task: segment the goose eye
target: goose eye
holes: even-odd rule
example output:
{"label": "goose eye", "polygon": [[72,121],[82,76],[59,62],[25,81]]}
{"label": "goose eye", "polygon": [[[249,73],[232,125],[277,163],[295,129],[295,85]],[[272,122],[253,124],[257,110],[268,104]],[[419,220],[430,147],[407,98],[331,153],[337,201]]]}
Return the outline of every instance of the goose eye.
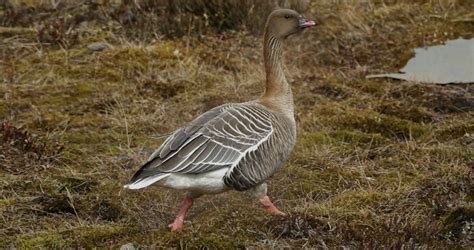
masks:
{"label": "goose eye", "polygon": [[284,17],[285,19],[289,19],[291,17],[289,15],[285,15]]}

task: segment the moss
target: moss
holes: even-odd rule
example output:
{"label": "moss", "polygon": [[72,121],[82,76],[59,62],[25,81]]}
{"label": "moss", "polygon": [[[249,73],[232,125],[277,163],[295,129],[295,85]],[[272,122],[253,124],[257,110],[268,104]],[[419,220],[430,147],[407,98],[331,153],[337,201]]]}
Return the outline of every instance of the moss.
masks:
{"label": "moss", "polygon": [[57,94],[50,93],[50,94],[46,96],[46,95],[41,98],[36,99],[35,104],[38,105],[42,105],[59,106],[67,103],[69,99],[69,97],[65,96],[61,93],[57,93]]}
{"label": "moss", "polygon": [[377,164],[382,168],[387,170],[380,173],[374,174],[372,178],[374,178],[374,186],[378,187],[382,190],[389,192],[397,193],[399,192],[408,191],[421,182],[425,179],[429,177],[429,171],[423,171],[415,170],[406,166],[399,166],[389,171],[386,166],[381,165],[383,164]]}
{"label": "moss", "polygon": [[9,195],[5,197],[10,197],[14,196],[13,194],[17,193],[21,193],[24,195],[20,197],[22,198],[27,197],[29,201],[31,198],[32,190],[42,190],[46,192],[52,191],[54,188],[52,184],[47,181],[43,183],[36,181],[32,178],[22,178],[21,182],[16,181],[18,178],[12,175],[7,175],[2,173],[2,177],[5,182],[1,183],[0,187],[7,190],[8,188],[9,192],[4,192]]}
{"label": "moss", "polygon": [[311,93],[314,94],[320,94],[332,99],[337,100],[345,99],[346,97],[350,95],[351,94],[347,92],[337,80],[330,79],[335,77],[330,77],[327,81],[332,83],[325,83],[316,87],[311,89]]}
{"label": "moss", "polygon": [[4,118],[8,113],[7,108],[4,103],[0,103],[0,118]]}
{"label": "moss", "polygon": [[90,82],[83,82],[73,85],[73,86],[72,90],[75,95],[82,95],[94,93],[97,89],[94,83]]}
{"label": "moss", "polygon": [[462,239],[468,239],[472,229],[472,223],[474,220],[474,206],[466,206],[464,207],[459,207],[450,212],[444,217],[443,224],[443,233],[448,237],[453,240],[458,241]]}
{"label": "moss", "polygon": [[75,240],[81,245],[87,247],[91,247],[103,245],[107,245],[108,240],[112,238],[119,238],[124,235],[132,233],[137,229],[132,226],[116,224],[111,224],[109,225],[96,225],[78,228],[68,233],[73,233],[73,235],[77,235]]}
{"label": "moss", "polygon": [[343,142],[350,143],[365,144],[378,145],[386,141],[386,137],[385,139],[380,133],[365,133],[358,131],[341,130],[337,131],[334,131],[330,132],[331,137]]}
{"label": "moss", "polygon": [[379,133],[385,137],[394,138],[417,138],[427,133],[429,129],[425,126],[392,116],[383,115],[377,112],[364,110],[364,111],[353,109],[346,109],[337,116],[325,118],[326,122],[335,127],[344,128],[350,127],[368,133]]}
{"label": "moss", "polygon": [[364,144],[377,145],[387,140],[381,134],[377,133],[365,133],[360,131],[338,130],[337,131],[317,132],[308,132],[300,136],[297,141],[299,145],[306,147],[316,146],[320,145],[339,144],[343,143],[358,144]]}
{"label": "moss", "polygon": [[48,213],[59,214],[68,214],[75,215],[80,209],[81,204],[74,200],[73,197],[66,193],[62,194],[51,193],[49,194],[45,193],[40,196],[33,199],[33,203],[41,205],[42,210]]}
{"label": "moss", "polygon": [[387,193],[371,190],[356,189],[356,190],[347,191],[339,195],[317,204],[312,205],[309,209],[313,215],[318,216],[322,216],[331,218],[336,220],[340,219],[357,218],[361,219],[366,215],[369,210],[377,206],[378,203],[387,198]]}
{"label": "moss", "polygon": [[98,183],[97,182],[81,178],[75,177],[71,177],[61,178],[60,176],[61,182],[60,180],[61,186],[57,189],[61,192],[83,193],[87,193],[91,191],[94,187],[98,185]]}
{"label": "moss", "polygon": [[467,148],[455,146],[439,145],[435,145],[424,149],[419,151],[421,151],[433,160],[433,162],[451,162],[453,161],[468,162],[472,159],[470,157],[472,155],[471,151]]}
{"label": "moss", "polygon": [[92,129],[91,130],[85,131],[78,131],[74,133],[70,133],[64,137],[64,140],[71,144],[74,144],[80,146],[81,144],[96,145],[102,145],[102,143],[106,142],[117,141],[117,137],[107,134],[103,134],[100,130],[96,130]]}
{"label": "moss", "polygon": [[298,138],[298,143],[305,147],[318,145],[327,144],[331,144],[334,140],[327,133],[321,132],[308,132],[310,133],[306,133]]}
{"label": "moss", "polygon": [[[61,73],[60,69],[66,70],[75,65],[71,63],[71,59],[79,59],[87,55],[88,51],[82,48],[73,48],[65,50],[55,50],[51,51],[44,56],[44,58],[38,57],[36,63],[42,62],[38,60],[44,59],[43,60],[41,65],[43,70],[51,69],[58,70],[57,73]],[[54,66],[54,69],[49,67]],[[20,61],[23,62],[25,61]]]}
{"label": "moss", "polygon": [[397,68],[401,68],[405,66],[409,60],[413,58],[415,55],[415,54],[414,50],[406,50],[401,56],[397,65],[396,66]]}
{"label": "moss", "polygon": [[210,232],[204,233],[198,231],[194,233],[186,232],[177,232],[173,233],[160,231],[159,235],[150,237],[154,239],[152,244],[149,245],[156,247],[171,246],[177,248],[191,248],[195,249],[202,248],[236,248],[241,246],[240,240],[238,235],[235,235],[235,237],[230,237],[227,235],[221,235],[214,233]]}
{"label": "moss", "polygon": [[280,216],[273,218],[266,225],[274,236],[279,237],[286,238],[294,240],[307,238],[311,238],[315,240],[317,238],[321,238],[321,236],[330,235],[330,226],[324,221],[309,214],[296,213],[292,213],[287,216],[282,217]]}
{"label": "moss", "polygon": [[461,120],[456,122],[456,124],[451,124],[441,128],[436,129],[434,133],[435,133],[436,138],[440,140],[449,140],[458,139],[474,131],[474,124],[472,121],[468,121],[464,122]]}
{"label": "moss", "polygon": [[202,236],[197,238],[192,242],[185,244],[185,247],[196,248],[200,248],[204,247],[209,248],[235,248],[239,246],[239,242],[238,240],[234,238],[230,239],[226,237],[222,237],[222,235],[219,235],[215,233],[210,233],[206,235],[202,235]]}
{"label": "moss", "polygon": [[[248,239],[257,236],[255,231],[259,231],[264,223],[272,217],[258,205],[258,209],[244,197],[239,197],[237,200],[227,197],[227,202],[221,204],[217,207],[211,206],[196,208],[199,211],[193,210],[198,214],[194,217],[192,211],[189,217],[193,222],[190,224],[186,223],[184,230],[177,232],[170,232],[166,229],[157,230],[143,239],[138,241],[142,245],[146,244],[151,241],[153,247],[159,247],[166,246],[188,248],[235,248],[246,245]],[[216,232],[227,232],[221,234]]]}
{"label": "moss", "polygon": [[152,63],[159,65],[169,60],[173,60],[177,58],[177,54],[174,53],[179,47],[178,43],[171,41],[162,41],[153,46],[145,47],[130,47],[118,48],[107,50],[100,54],[99,53],[99,58],[104,65],[111,66],[117,66],[117,64],[125,68],[127,66],[127,62],[129,62],[128,65],[136,69],[143,70]]}
{"label": "moss", "polygon": [[352,190],[330,200],[331,205],[339,207],[343,207],[349,210],[365,209],[370,206],[373,206],[381,200],[387,197],[386,193],[378,191],[366,190]]}
{"label": "moss", "polygon": [[5,208],[10,205],[14,204],[20,200],[25,200],[20,197],[16,197],[14,198],[8,198],[0,199],[0,210],[4,209]]}
{"label": "moss", "polygon": [[88,33],[84,33],[80,34],[80,40],[84,47],[92,43],[101,42],[111,43],[113,44],[115,40],[115,35],[112,31],[100,29],[94,29],[92,32]]}
{"label": "moss", "polygon": [[37,33],[36,29],[32,28],[16,27],[0,27],[0,37],[4,37],[7,38],[16,36],[20,36],[23,38],[27,38],[31,40],[34,40],[36,37]]}
{"label": "moss", "polygon": [[377,111],[384,115],[388,115],[407,120],[418,123],[423,123],[433,122],[434,118],[430,111],[426,107],[414,106],[408,103],[403,103],[396,101],[387,101],[378,107],[377,106]]}
{"label": "moss", "polygon": [[95,225],[93,226],[88,226],[78,227],[71,230],[66,230],[55,233],[41,234],[22,237],[16,240],[12,245],[22,248],[44,248],[48,249],[53,248],[60,248],[81,247],[90,248],[100,246],[107,245],[107,240],[114,237],[118,238],[127,233],[133,232],[133,228],[121,225]]}
{"label": "moss", "polygon": [[168,99],[174,97],[180,93],[184,92],[185,88],[185,84],[181,84],[166,82],[147,81],[142,84],[144,85],[140,87],[144,89],[144,91],[151,91],[158,94],[161,98]]}
{"label": "moss", "polygon": [[99,153],[107,153],[118,152],[121,146],[126,145],[128,140],[126,134],[118,133],[102,133],[100,128],[91,128],[88,130],[80,130],[73,132],[69,133],[63,137],[64,142],[70,145],[69,150],[64,153],[66,158],[76,159],[80,159],[86,155],[92,153],[96,154]]}
{"label": "moss", "polygon": [[362,91],[370,94],[376,96],[381,96],[385,94],[386,92],[386,88],[388,84],[387,82],[382,82],[374,80],[356,80],[353,82],[349,83],[351,86],[356,87]]}
{"label": "moss", "polygon": [[[59,77],[62,82],[74,82],[80,79],[79,85],[76,87],[83,91],[80,86],[88,88],[83,80],[88,78],[97,85],[97,82],[110,81],[137,80],[133,77],[139,76],[145,72],[165,66],[175,62],[178,56],[175,52],[179,50],[179,46],[176,42],[166,41],[153,46],[145,47],[134,47],[112,48],[97,54],[91,54],[87,49],[79,48],[64,50],[51,51],[43,57],[33,57],[33,62],[20,59],[13,62],[14,72],[19,75],[26,75],[26,80],[38,81],[38,79],[44,79],[53,81]],[[36,66],[33,74],[31,74],[31,63]],[[79,60],[84,62],[79,63],[72,63]],[[55,79],[51,79],[46,76],[54,77]]]}
{"label": "moss", "polygon": [[15,245],[21,248],[30,249],[36,248],[37,249],[63,248],[64,248],[70,245],[70,243],[66,240],[59,234],[42,234],[44,235],[40,235],[29,237],[25,237],[21,239],[14,243],[10,244]]}
{"label": "moss", "polygon": [[94,214],[99,218],[103,220],[110,221],[117,221],[124,217],[125,213],[123,206],[113,199],[109,199],[105,200],[105,199],[98,202],[93,206],[91,210],[93,210],[88,214]]}
{"label": "moss", "polygon": [[287,191],[291,196],[289,197],[293,199],[296,197],[311,197],[316,200],[318,200],[329,197],[330,195],[347,188],[351,188],[361,181],[361,177],[359,172],[346,169],[342,167],[328,167],[321,169],[322,166],[305,165],[304,167],[288,166],[286,171],[289,173],[289,179],[290,181]]}

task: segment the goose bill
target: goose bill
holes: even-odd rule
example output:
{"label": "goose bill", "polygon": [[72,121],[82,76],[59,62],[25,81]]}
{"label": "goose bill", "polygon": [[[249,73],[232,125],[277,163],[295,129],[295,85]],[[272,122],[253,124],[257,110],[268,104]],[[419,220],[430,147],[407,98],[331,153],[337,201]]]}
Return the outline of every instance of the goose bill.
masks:
{"label": "goose bill", "polygon": [[316,22],[312,20],[308,20],[303,17],[300,17],[299,20],[299,25],[301,28],[305,28],[313,26],[317,25],[316,24]]}

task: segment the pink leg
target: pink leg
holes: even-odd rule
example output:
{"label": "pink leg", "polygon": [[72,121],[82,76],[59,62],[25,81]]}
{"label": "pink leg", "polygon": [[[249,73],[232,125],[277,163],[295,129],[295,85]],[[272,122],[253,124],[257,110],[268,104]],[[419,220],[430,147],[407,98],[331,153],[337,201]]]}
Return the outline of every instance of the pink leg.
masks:
{"label": "pink leg", "polygon": [[189,196],[186,196],[184,200],[176,218],[173,223],[169,224],[168,227],[172,229],[170,230],[173,231],[179,230],[183,228],[183,224],[185,216],[187,212],[191,207],[193,203],[193,198]]}
{"label": "pink leg", "polygon": [[280,215],[286,215],[286,214],[282,212],[271,202],[270,198],[266,195],[259,199],[262,204],[266,207],[267,211],[271,213],[271,214]]}

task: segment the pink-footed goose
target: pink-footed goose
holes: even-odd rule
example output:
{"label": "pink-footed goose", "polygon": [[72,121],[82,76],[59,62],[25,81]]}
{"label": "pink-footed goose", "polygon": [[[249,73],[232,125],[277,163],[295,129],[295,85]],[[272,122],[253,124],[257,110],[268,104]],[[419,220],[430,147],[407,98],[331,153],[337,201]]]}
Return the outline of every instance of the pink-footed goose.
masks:
{"label": "pink-footed goose", "polygon": [[268,211],[275,214],[283,214],[273,204],[267,195],[267,186],[265,181],[281,167],[288,157],[294,145],[296,137],[296,128],[293,110],[293,98],[291,89],[285,77],[282,60],[282,46],[285,38],[306,28],[315,25],[314,21],[308,20],[293,10],[281,9],[272,12],[267,19],[264,38],[264,58],[266,74],[266,86],[264,94],[257,100],[241,103],[230,103],[215,107],[176,131],[152,154],[147,163],[142,166],[124,187],[130,189],[140,189],[155,183],[161,186],[188,191],[181,208],[174,222],[168,226],[173,230],[182,229],[185,216],[194,199],[204,194],[215,194],[234,189],[240,191],[251,190]]}

